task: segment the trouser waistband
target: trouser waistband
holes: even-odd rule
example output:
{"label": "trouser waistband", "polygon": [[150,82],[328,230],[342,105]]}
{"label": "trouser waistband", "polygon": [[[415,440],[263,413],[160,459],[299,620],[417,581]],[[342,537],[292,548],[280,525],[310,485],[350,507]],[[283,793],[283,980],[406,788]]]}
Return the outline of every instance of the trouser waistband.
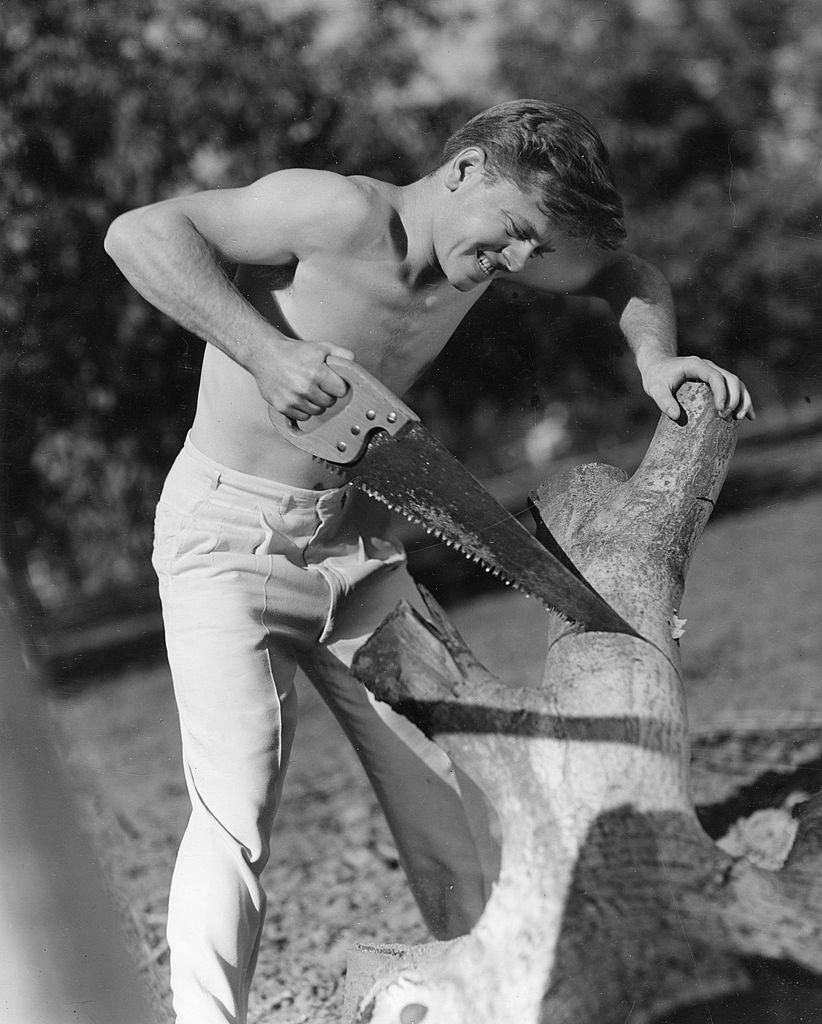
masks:
{"label": "trouser waistband", "polygon": [[186,437],[181,455],[188,461],[218,480],[220,485],[245,492],[267,502],[285,503],[289,507],[317,508],[326,511],[331,511],[344,504],[350,485],[344,484],[338,487],[323,489],[302,488],[267,478],[241,472],[218,462],[202,452],[193,442],[189,433]]}

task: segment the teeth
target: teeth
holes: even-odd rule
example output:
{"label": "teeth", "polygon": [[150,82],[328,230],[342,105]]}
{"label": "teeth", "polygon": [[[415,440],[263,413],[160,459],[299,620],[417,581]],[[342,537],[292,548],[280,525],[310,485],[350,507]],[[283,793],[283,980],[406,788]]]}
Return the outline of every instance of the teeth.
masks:
{"label": "teeth", "polygon": [[[418,517],[384,498],[379,492],[368,487],[358,480],[353,482],[356,487],[393,511],[401,514],[408,520],[423,527],[427,534],[435,536],[438,540],[449,547],[469,556],[476,563],[482,567],[484,571],[503,581],[505,585],[523,593],[529,598],[536,596],[518,582],[509,579],[496,567],[486,564],[482,557],[473,552],[465,552],[460,544],[444,536],[440,529],[432,526]],[[556,614],[564,621],[572,625],[565,615],[557,609],[546,603],[542,602],[548,610]],[[335,469],[337,464],[325,463]],[[574,626],[575,630],[582,628]]]}
{"label": "teeth", "polygon": [[485,255],[480,252],[477,256],[477,260],[483,273],[490,277],[493,272],[493,267],[491,263]]}

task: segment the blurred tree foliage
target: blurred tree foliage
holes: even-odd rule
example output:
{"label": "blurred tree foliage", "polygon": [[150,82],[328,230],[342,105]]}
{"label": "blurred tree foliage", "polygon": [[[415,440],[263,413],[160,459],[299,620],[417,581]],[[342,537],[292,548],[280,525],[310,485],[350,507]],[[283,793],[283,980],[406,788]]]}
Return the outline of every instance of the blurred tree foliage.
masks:
{"label": "blurred tree foliage", "polygon": [[[583,110],[597,123],[609,143],[628,208],[633,247],[665,269],[677,292],[683,348],[714,355],[749,378],[760,404],[818,399],[822,386],[822,351],[815,341],[820,309],[822,31],[812,3],[691,0],[505,0],[270,0],[263,2],[172,0],[6,0],[0,13],[0,165],[2,291],[0,295],[4,525],[46,602],[133,581],[147,574],[152,512],[162,479],[191,418],[201,344],[149,308],[122,280],[101,249],[107,225],[121,210],[189,190],[243,183],[279,167],[305,165],[405,182],[435,166],[445,136],[482,106],[519,95],[552,97]],[[496,472],[523,456],[528,430],[546,417],[564,421],[578,446],[621,437],[652,414],[620,344],[595,305],[502,293],[486,297],[412,399],[456,452],[480,472]]]}

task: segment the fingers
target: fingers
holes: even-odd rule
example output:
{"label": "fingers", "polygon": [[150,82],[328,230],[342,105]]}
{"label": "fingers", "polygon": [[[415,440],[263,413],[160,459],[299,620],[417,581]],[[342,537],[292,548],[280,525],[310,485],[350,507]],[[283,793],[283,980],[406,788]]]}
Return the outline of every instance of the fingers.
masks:
{"label": "fingers", "polygon": [[707,383],[711,389],[716,409],[723,417],[727,415],[729,400],[729,394],[728,381],[720,368],[708,360],[701,360],[703,367],[702,371],[696,373],[697,379],[701,379]]}
{"label": "fingers", "polygon": [[734,413],[735,419],[741,419],[745,418],[752,420],[756,420],[756,414],[751,397],[747,390],[743,384],[743,393],[741,402]]}
{"label": "fingers", "polygon": [[754,419],[755,415],[751,397],[744,383],[734,374],[719,367],[707,360],[703,360],[710,368],[707,382],[712,389],[715,405],[720,415],[724,418],[732,417],[738,420],[745,418]]}
{"label": "fingers", "polygon": [[[341,376],[324,362],[321,368],[321,374],[318,384],[324,394],[331,397],[331,404],[335,400],[344,396],[348,389],[348,384]],[[326,353],[325,358],[332,356],[355,362],[355,355],[351,350],[332,345],[325,345]]]}
{"label": "fingers", "polygon": [[344,380],[329,370],[330,379],[326,380],[323,374],[323,384],[318,384],[309,388],[302,389],[298,394],[292,396],[285,412],[290,418],[302,421],[322,413],[336,402],[338,398],[345,394],[347,386]]}
{"label": "fingers", "polygon": [[336,399],[342,397],[346,393],[348,386],[346,381],[326,364],[323,364],[318,381],[318,386],[322,395],[326,398],[330,399],[327,403],[327,405],[333,404]]}
{"label": "fingers", "polygon": [[723,370],[727,388],[728,398],[724,413],[720,410],[726,417],[731,416],[738,420],[745,418],[752,420],[756,418],[751,397],[744,383],[735,375]]}
{"label": "fingers", "polygon": [[319,405],[304,399],[300,399],[288,405],[283,411],[288,418],[301,422],[307,420],[312,416],[317,415],[323,412],[325,407]]}
{"label": "fingers", "polygon": [[647,392],[663,413],[677,421],[682,411],[675,398],[675,392],[685,380],[702,381],[710,387],[715,408],[723,418],[754,419],[755,415],[751,398],[745,385],[736,375],[720,367],[709,360],[694,356],[668,358],[658,365],[645,381]]}
{"label": "fingers", "polygon": [[353,360],[353,354],[350,350],[327,344],[303,343],[295,353],[295,357],[287,372],[280,377],[277,390],[279,395],[272,404],[291,419],[302,422],[325,411],[347,393],[348,383],[325,362],[327,355]]}

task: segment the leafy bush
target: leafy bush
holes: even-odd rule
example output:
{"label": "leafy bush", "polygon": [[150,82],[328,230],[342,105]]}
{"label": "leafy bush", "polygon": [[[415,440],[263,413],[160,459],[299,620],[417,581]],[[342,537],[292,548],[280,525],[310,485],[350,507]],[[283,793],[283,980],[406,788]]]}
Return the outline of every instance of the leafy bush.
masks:
{"label": "leafy bush", "polygon": [[[201,345],[151,309],[129,288],[102,252],[102,238],[111,219],[126,208],[194,189],[243,183],[278,167],[305,165],[405,182],[434,167],[446,134],[482,106],[517,95],[542,95],[576,106],[592,117],[608,140],[628,207],[633,247],[665,269],[677,293],[683,348],[710,354],[748,377],[761,404],[817,399],[822,391],[822,351],[816,343],[822,267],[819,107],[822,90],[822,32],[808,6],[774,3],[625,0],[561,0],[551,5],[463,0],[356,0],[344,5],[181,0],[7,1],[0,13],[0,84],[10,101],[0,112],[2,224],[0,230],[3,416],[5,533],[37,573],[40,596],[47,602],[147,575],[151,505],[191,417]],[[477,472],[498,472],[525,454],[526,438],[544,416],[564,424],[577,447],[623,436],[653,414],[616,337],[593,304],[490,294],[411,398],[439,433]]]}

